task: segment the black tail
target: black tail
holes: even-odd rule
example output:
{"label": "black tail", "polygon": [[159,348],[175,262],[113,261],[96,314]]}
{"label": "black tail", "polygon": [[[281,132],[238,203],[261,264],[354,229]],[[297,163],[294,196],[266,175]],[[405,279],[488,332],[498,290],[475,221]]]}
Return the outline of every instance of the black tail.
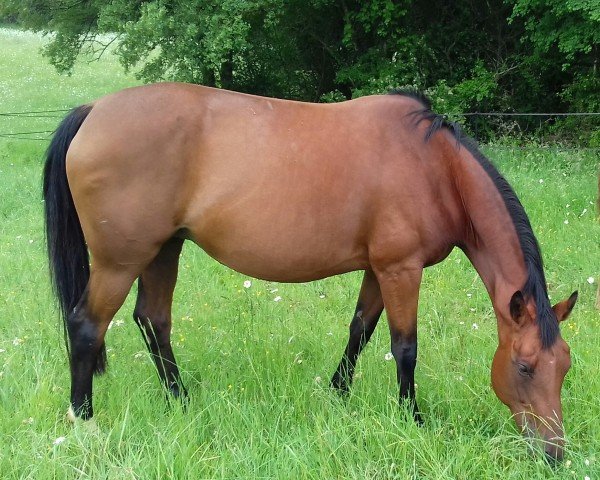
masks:
{"label": "black tail", "polygon": [[[92,108],[90,105],[83,105],[72,110],[63,120],[55,132],[46,154],[43,183],[43,195],[45,203],[45,219],[47,246],[52,284],[59,303],[62,316],[67,351],[70,352],[67,330],[67,320],[84,294],[89,278],[89,256],[83,233],[70,191],[66,174],[66,154],[71,142]],[[106,354],[104,345],[102,345],[95,367],[95,373],[103,373],[106,367]]]}

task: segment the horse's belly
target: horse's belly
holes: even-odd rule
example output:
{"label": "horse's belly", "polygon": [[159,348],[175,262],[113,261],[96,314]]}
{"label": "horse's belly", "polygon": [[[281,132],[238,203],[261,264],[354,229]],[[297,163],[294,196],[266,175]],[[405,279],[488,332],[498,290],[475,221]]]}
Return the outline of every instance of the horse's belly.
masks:
{"label": "horse's belly", "polygon": [[357,230],[352,228],[352,220],[345,225],[322,218],[301,221],[302,214],[292,214],[286,218],[284,209],[284,218],[280,215],[272,216],[265,212],[260,213],[250,210],[244,215],[221,215],[199,222],[190,228],[191,239],[219,262],[245,275],[272,281],[287,282],[298,282],[309,281],[355,270],[367,268],[368,264],[366,247],[361,240]]}
{"label": "horse's belly", "polygon": [[329,261],[320,258],[298,257],[293,256],[282,258],[269,252],[254,250],[232,250],[219,249],[215,252],[205,249],[208,254],[224,265],[236,271],[254,278],[277,282],[308,282],[348,272],[367,268],[367,262],[354,258],[338,261]]}

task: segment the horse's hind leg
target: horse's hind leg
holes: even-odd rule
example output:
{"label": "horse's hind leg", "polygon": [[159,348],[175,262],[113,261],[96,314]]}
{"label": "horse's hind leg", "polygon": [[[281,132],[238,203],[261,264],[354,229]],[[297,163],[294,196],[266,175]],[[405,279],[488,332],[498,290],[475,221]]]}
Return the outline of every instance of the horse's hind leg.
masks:
{"label": "horse's hind leg", "polygon": [[186,396],[187,392],[183,386],[170,342],[171,324],[171,308],[174,290],[177,278],[179,256],[183,245],[183,239],[173,238],[164,244],[159,253],[143,272],[138,281],[138,295],[134,315],[134,319],[140,328],[143,337],[156,365],[160,378],[166,387],[175,397]]}
{"label": "horse's hind leg", "polygon": [[70,418],[77,416],[87,420],[93,415],[92,400],[92,392],[93,372],[97,364],[98,356],[102,354],[105,333],[111,320],[124,301],[138,272],[131,267],[127,268],[107,267],[97,263],[92,265],[88,285],[77,306],[67,320],[67,328],[70,346],[71,386],[71,403]]}
{"label": "horse's hind leg", "polygon": [[376,326],[383,309],[383,302],[378,282],[374,274],[371,270],[367,270],[364,276],[355,312],[353,319],[350,325],[350,333],[349,340],[342,358],[338,367],[331,381],[332,386],[342,392],[347,392],[351,384],[357,360],[360,353],[369,340]]}

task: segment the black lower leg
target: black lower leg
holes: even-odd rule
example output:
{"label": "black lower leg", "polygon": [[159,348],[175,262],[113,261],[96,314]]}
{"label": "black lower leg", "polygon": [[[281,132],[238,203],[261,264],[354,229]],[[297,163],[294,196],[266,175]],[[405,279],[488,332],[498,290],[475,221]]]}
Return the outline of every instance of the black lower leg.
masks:
{"label": "black lower leg", "polygon": [[[148,293],[141,278],[138,282],[138,297],[133,317],[140,329],[144,340],[151,354],[157,369],[158,375],[166,389],[176,398],[187,396],[187,392],[182,382],[170,342],[171,323],[170,312],[170,302],[163,301],[153,305],[157,298],[148,298]],[[158,294],[160,290],[152,293]]]}
{"label": "black lower leg", "polygon": [[352,321],[350,325],[350,333],[349,340],[344,353],[336,371],[333,376],[331,381],[331,385],[343,393],[348,391],[352,381],[358,357],[365,346],[371,337],[377,324],[381,310],[371,314],[371,316],[365,317],[360,304],[356,310]]}
{"label": "black lower leg", "polygon": [[71,394],[71,406],[75,415],[86,420],[93,416],[92,397],[92,389],[93,375],[103,343],[99,339],[99,331],[95,324],[90,321],[82,310],[78,310],[68,321],[68,332],[70,340]]}
{"label": "black lower leg", "polygon": [[157,369],[157,372],[163,384],[174,397],[187,396],[187,391],[183,385],[170,343],[169,338],[170,334],[159,328],[154,328],[159,322],[152,322],[148,317],[141,314],[136,311],[134,314],[134,319],[140,328],[144,340],[151,354]]}
{"label": "black lower leg", "polygon": [[422,419],[416,402],[414,372],[416,367],[417,351],[417,343],[416,338],[409,340],[405,340],[401,338],[392,339],[391,349],[397,365],[397,378],[399,386],[399,399],[400,403],[407,402],[417,423],[422,423]]}

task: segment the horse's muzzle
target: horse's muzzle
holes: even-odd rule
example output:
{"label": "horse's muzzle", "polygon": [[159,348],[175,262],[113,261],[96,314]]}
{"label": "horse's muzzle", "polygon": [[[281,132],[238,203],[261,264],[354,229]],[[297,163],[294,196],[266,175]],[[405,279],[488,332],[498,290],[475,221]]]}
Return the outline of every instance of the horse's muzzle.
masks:
{"label": "horse's muzzle", "polygon": [[[565,442],[563,434],[562,424],[557,423],[552,429],[548,421],[540,421],[536,422],[528,416],[523,415],[516,417],[517,423],[520,427],[524,436],[529,440],[533,453],[541,447],[543,447],[546,459],[550,465],[555,466],[563,460],[564,456],[564,446]],[[540,417],[535,418],[540,419]]]}
{"label": "horse's muzzle", "polygon": [[559,463],[563,461],[564,455],[564,440],[554,439],[550,441],[547,441],[544,448],[545,454],[547,460],[550,465],[555,466]]}

